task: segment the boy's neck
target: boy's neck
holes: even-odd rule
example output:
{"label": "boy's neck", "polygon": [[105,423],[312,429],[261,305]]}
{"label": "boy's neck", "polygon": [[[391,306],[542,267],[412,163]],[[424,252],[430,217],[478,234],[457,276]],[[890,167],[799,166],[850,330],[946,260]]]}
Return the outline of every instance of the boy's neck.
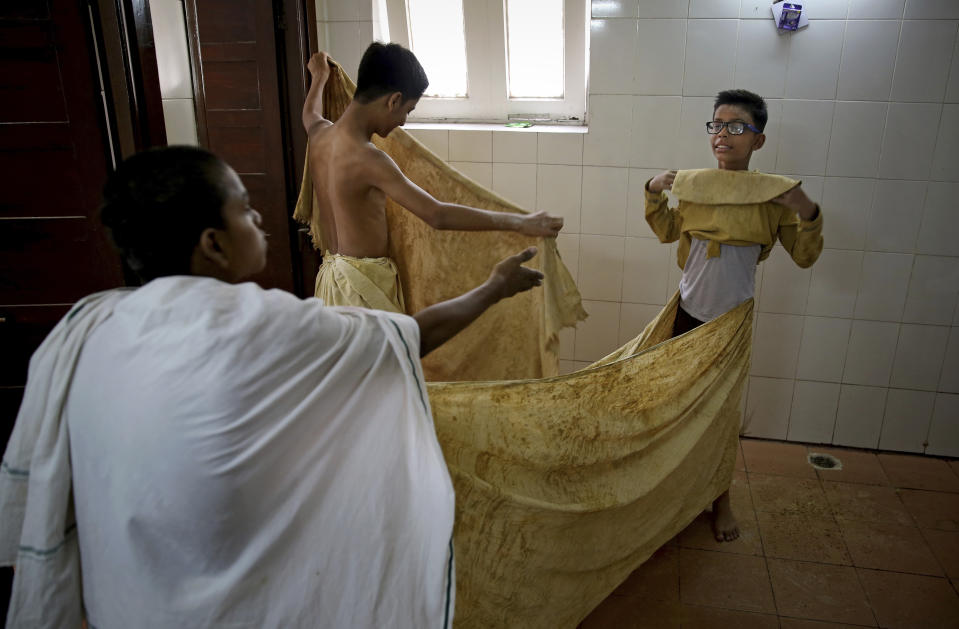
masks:
{"label": "boy's neck", "polygon": [[735,171],[748,170],[749,168],[749,163],[750,159],[748,157],[745,161],[733,162],[728,162],[718,161],[717,168],[721,170],[737,170]]}
{"label": "boy's neck", "polygon": [[350,136],[358,140],[367,141],[371,141],[373,136],[377,131],[378,127],[377,123],[368,106],[353,100],[348,105],[346,109],[337,122],[346,132]]}

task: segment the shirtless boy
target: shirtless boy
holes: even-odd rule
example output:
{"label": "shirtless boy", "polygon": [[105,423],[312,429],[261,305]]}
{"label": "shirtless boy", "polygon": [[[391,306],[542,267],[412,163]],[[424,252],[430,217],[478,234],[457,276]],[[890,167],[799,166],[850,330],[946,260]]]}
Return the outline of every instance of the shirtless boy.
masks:
{"label": "shirtless boy", "polygon": [[[391,158],[372,143],[373,133],[384,137],[404,123],[429,84],[424,71],[412,52],[396,44],[372,43],[365,52],[359,66],[357,88],[352,101],[335,124],[322,116],[322,90],[330,74],[327,53],[316,53],[309,62],[312,83],[303,107],[303,123],[309,138],[309,166],[317,199],[321,225],[328,247],[317,281],[317,295],[331,304],[379,307],[361,293],[378,288],[397,312],[404,310],[395,264],[387,257],[389,237],[385,206],[388,196],[435,229],[476,231],[487,230],[513,231],[532,237],[554,237],[563,226],[563,219],[541,212],[526,215],[495,212],[439,201],[407,178]],[[351,283],[346,290],[334,284]],[[360,281],[350,283],[350,276]]]}

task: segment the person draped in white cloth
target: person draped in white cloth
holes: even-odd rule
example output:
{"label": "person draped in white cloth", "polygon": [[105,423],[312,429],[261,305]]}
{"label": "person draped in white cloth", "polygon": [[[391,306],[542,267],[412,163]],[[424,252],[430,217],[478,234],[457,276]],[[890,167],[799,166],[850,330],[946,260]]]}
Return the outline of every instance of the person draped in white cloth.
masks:
{"label": "person draped in white cloth", "polygon": [[177,147],[144,152],[123,162],[106,186],[102,217],[128,266],[146,283],[140,288],[109,291],[80,300],[32,357],[24,399],[0,471],[0,564],[16,566],[8,627],[79,627],[83,618],[94,629],[168,627],[451,627],[454,608],[453,488],[434,430],[419,357],[449,339],[497,301],[540,284],[543,275],[521,265],[536,253],[532,248],[498,263],[486,283],[460,297],[426,308],[414,316],[335,306],[238,281],[264,269],[267,241],[239,177],[223,161],[199,148]]}

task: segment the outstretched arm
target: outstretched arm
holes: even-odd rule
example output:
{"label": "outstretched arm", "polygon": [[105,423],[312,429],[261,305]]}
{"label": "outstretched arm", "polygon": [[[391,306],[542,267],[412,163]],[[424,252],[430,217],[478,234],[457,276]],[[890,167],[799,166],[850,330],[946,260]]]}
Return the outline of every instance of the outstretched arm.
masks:
{"label": "outstretched arm", "polygon": [[420,356],[424,356],[450,339],[476,319],[491,306],[501,300],[540,285],[544,275],[540,272],[521,265],[536,254],[536,247],[531,247],[515,255],[507,258],[495,266],[489,278],[483,284],[459,297],[432,305],[416,313],[414,317],[419,326],[421,335],[420,348]]}
{"label": "outstretched arm", "polygon": [[316,127],[333,124],[323,117],[323,111],[322,96],[324,87],[330,75],[330,69],[327,52],[320,52],[313,55],[309,61],[307,66],[311,74],[311,84],[305,100],[302,115],[302,123],[309,136]]}
{"label": "outstretched arm", "polygon": [[563,225],[563,218],[550,215],[543,211],[531,214],[518,214],[490,211],[439,201],[407,178],[395,163],[383,152],[376,155],[372,170],[373,183],[391,198],[435,229],[473,231],[514,231],[528,236],[541,237],[557,236]]}

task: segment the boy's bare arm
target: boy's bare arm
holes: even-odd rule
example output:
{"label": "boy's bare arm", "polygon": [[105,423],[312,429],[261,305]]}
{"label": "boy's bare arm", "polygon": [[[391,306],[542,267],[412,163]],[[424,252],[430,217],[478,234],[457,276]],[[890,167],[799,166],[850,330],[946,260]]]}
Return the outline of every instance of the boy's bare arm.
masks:
{"label": "boy's bare arm", "polygon": [[378,149],[371,159],[370,170],[373,184],[398,203],[435,229],[448,230],[481,231],[489,230],[504,231],[514,231],[528,236],[541,237],[556,236],[563,225],[563,218],[550,215],[543,211],[531,214],[517,214],[490,211],[439,201],[407,178],[389,156]]}
{"label": "boy's bare arm", "polygon": [[309,136],[317,127],[333,124],[323,117],[323,111],[322,96],[324,87],[330,75],[330,68],[328,60],[328,55],[324,52],[320,52],[313,55],[307,64],[312,78],[310,87],[304,102],[302,114],[302,123]]}
{"label": "boy's bare arm", "polygon": [[483,284],[459,297],[430,306],[414,314],[421,331],[420,355],[424,356],[450,339],[467,326],[490,307],[501,300],[540,285],[544,275],[539,271],[521,266],[536,254],[536,247],[531,247],[498,263],[487,280]]}

